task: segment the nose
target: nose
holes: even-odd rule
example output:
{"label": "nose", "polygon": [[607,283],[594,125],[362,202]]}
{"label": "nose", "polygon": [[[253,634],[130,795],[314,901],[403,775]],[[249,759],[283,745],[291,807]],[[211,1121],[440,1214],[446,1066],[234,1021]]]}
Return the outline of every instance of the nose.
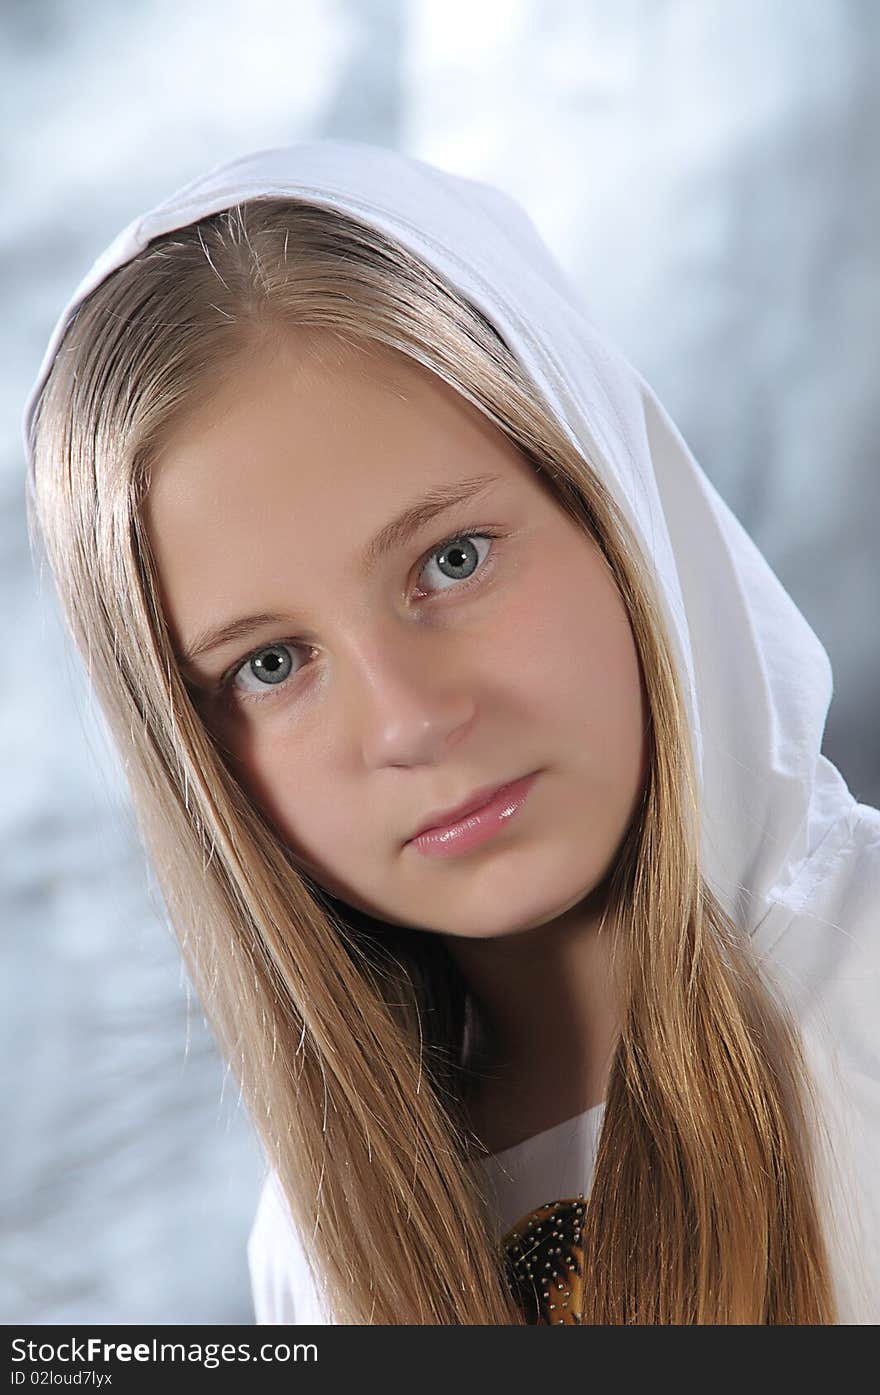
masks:
{"label": "nose", "polygon": [[360,743],[362,760],[367,768],[433,764],[469,730],[476,713],[476,702],[460,637],[393,621],[380,630],[372,629],[370,639],[349,650],[349,710],[352,727]]}

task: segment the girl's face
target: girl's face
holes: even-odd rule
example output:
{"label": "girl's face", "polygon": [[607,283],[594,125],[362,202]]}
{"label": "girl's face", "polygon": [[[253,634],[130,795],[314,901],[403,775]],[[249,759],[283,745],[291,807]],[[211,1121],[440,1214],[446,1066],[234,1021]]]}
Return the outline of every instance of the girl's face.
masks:
{"label": "girl's face", "polygon": [[[604,880],[637,806],[646,774],[646,700],[625,606],[594,542],[563,512],[541,476],[499,429],[431,372],[391,351],[321,362],[290,340],[279,353],[250,360],[214,404],[177,433],[156,467],[144,511],[173,642],[202,717],[227,752],[232,770],[316,881],[344,901],[388,922],[471,937],[494,937],[542,925],[574,906]],[[476,846],[449,839],[445,856],[430,856],[409,840],[434,814],[460,805],[476,792],[535,773],[525,801]]]}

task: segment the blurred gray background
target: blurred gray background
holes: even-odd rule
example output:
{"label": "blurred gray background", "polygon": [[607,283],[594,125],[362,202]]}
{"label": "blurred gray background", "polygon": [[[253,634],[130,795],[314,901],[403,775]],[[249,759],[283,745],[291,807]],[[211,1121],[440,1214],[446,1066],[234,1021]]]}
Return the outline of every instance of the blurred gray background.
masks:
{"label": "blurred gray background", "polygon": [[4,1323],[253,1322],[244,1246],[264,1169],[258,1146],[186,981],[136,837],[121,777],[75,660],[63,643],[51,586],[36,575],[27,546],[19,416],[58,312],[98,253],[132,217],[211,165],[255,149],[326,134],[378,142],[501,186],[520,199],[585,294],[593,314],[657,391],[705,469],[752,534],[827,647],[837,681],[825,748],[862,802],[880,804],[878,483],[877,326],[880,309],[880,5],[868,0],[388,0],[105,0],[1,0],[0,99],[3,103],[0,478],[2,833],[3,976],[0,994],[3,1166],[0,1190],[0,1317]]}

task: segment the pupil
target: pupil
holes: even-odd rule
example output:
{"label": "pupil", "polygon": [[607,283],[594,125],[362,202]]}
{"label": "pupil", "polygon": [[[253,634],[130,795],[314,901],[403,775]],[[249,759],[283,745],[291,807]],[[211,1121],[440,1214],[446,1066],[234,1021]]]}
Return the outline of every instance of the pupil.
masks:
{"label": "pupil", "polygon": [[456,570],[466,568],[474,559],[469,558],[468,554],[475,551],[472,545],[465,546],[458,544],[448,546],[440,560],[445,560],[445,564]]}

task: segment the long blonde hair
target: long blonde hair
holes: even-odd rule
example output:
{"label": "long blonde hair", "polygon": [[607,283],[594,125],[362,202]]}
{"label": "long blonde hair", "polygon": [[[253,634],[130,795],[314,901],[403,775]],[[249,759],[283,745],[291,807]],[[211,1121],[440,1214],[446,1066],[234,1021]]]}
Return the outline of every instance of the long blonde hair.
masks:
{"label": "long blonde hair", "polygon": [[682,699],[650,574],[625,519],[593,470],[567,438],[497,332],[431,268],[371,226],[329,209],[286,198],[260,196],[157,239],[95,289],[70,324],[40,399],[34,423],[35,498],[29,514],[32,547],[42,540],[70,629],[122,757],[139,825],[192,981],[284,1191],[310,1267],[337,1322],[389,1324],[520,1323],[478,1172],[479,1141],[467,1125],[469,1071],[463,1053],[469,989],[438,936],[397,928],[354,911],[315,884],[237,783],[180,674],[161,609],[158,582],[140,512],[153,463],[185,415],[210,398],[247,352],[296,326],[326,350],[383,346],[422,363],[484,412],[547,477],[562,507],[598,540],[628,610],[650,704],[650,761],[641,808],[619,851],[602,933],[610,936],[622,1028],[611,1069],[605,1114],[584,1228],[586,1323],[829,1323],[837,1320],[810,1136],[815,1105],[797,1026],[763,980],[742,930],[733,924],[701,877],[696,786]]}

